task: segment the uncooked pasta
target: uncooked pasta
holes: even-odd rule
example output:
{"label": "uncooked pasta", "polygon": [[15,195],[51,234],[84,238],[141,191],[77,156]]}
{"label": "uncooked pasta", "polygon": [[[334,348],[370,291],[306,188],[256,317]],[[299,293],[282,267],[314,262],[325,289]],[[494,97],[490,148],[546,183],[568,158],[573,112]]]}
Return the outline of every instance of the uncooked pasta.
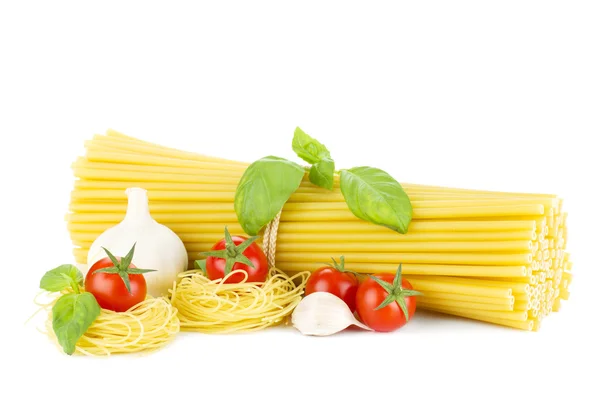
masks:
{"label": "uncooked pasta", "polygon": [[[196,331],[206,333],[222,333],[245,332],[263,329],[267,327],[284,323],[301,299],[304,292],[304,287],[310,273],[302,272],[289,276],[275,268],[271,268],[267,280],[261,283],[247,282],[247,273],[242,270],[233,271],[222,279],[211,281],[199,270],[191,270],[181,274],[179,283],[171,293],[171,302],[179,311],[182,331]],[[245,275],[241,283],[223,283],[234,274],[241,274]]]}
{"label": "uncooked pasta", "polygon": [[[162,348],[172,341],[180,329],[180,323],[177,314],[177,310],[165,297],[157,298],[148,298],[125,312],[115,312],[110,310],[102,309],[99,316],[77,342],[75,354],[80,354],[98,356],[106,356],[122,353],[149,352]],[[46,333],[58,344],[52,328],[52,317],[51,308],[61,295],[56,295],[48,302],[44,304],[38,303],[43,309],[47,310],[48,314],[46,325]]]}
{"label": "uncooked pasta", "polygon": [[[332,192],[315,186],[305,179],[283,208],[277,235],[276,267],[286,272],[313,271],[334,257],[344,255],[349,269],[364,273],[393,272],[402,262],[405,275],[424,296],[418,307],[523,329],[537,329],[545,316],[560,309],[560,303],[569,297],[571,263],[566,252],[567,230],[563,201],[557,195],[500,192],[450,188],[402,183],[413,207],[413,218],[405,235],[359,219],[350,212],[340,190],[339,177],[335,176]],[[222,235],[224,224],[234,234],[244,234],[233,207],[236,186],[248,164],[162,147],[110,131],[105,135],[97,135],[86,143],[87,153],[73,164],[76,179],[67,220],[77,262],[84,263],[90,246],[96,237],[123,217],[126,203],[124,189],[135,186],[147,189],[153,217],[173,230],[184,241],[190,261],[201,258],[200,253],[209,249]],[[499,303],[479,300],[517,296],[512,306],[502,303],[503,310],[497,310]],[[203,279],[194,271],[183,279],[194,280],[198,286]],[[471,300],[452,298],[447,295],[473,296]],[[228,320],[229,330],[237,330],[237,325]],[[263,326],[264,322],[255,321],[253,327]],[[212,321],[220,329],[227,329]]]}

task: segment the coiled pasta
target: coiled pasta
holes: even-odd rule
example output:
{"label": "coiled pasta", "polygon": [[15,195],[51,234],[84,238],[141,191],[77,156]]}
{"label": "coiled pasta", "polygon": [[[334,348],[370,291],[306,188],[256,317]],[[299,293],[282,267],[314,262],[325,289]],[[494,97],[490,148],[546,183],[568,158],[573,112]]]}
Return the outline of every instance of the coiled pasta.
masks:
{"label": "coiled pasta", "polygon": [[[148,352],[160,349],[172,341],[180,329],[180,323],[177,314],[177,310],[165,297],[157,298],[148,298],[125,312],[115,312],[110,310],[102,309],[100,314],[84,334],[77,342],[75,354],[99,356],[106,356],[122,353]],[[46,334],[60,347],[53,332],[51,308],[61,295],[52,296],[52,301],[42,304],[38,303],[42,308],[48,311],[48,317],[46,321]]]}
{"label": "coiled pasta", "polygon": [[[310,273],[306,272],[300,272],[290,277],[276,268],[271,268],[267,280],[263,283],[254,283],[246,282],[248,276],[246,272],[242,270],[233,271],[223,279],[211,281],[198,270],[191,270],[181,274],[179,283],[171,293],[171,302],[179,311],[182,331],[196,331],[206,333],[220,333],[245,332],[258,330],[285,322],[286,317],[291,314],[295,307],[301,300],[305,285]],[[241,274],[245,275],[242,282],[233,284],[223,283],[232,274]]]}

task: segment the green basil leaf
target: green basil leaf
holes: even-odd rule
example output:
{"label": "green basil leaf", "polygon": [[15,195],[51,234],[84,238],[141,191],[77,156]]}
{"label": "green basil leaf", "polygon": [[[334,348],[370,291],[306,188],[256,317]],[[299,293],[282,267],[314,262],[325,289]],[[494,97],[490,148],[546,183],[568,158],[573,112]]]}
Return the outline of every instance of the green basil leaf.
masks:
{"label": "green basil leaf", "polygon": [[45,273],[40,282],[40,288],[50,292],[59,292],[65,289],[72,287],[74,284],[78,286],[82,284],[83,280],[83,275],[74,265],[64,264]]}
{"label": "green basil leaf", "polygon": [[59,343],[67,355],[75,353],[76,343],[100,314],[101,309],[93,295],[88,292],[80,294],[72,293],[64,295],[58,299],[52,309],[52,326]]}
{"label": "green basil leaf", "polygon": [[385,226],[401,233],[406,233],[412,217],[412,207],[409,199],[399,183],[387,173],[379,169],[370,167],[358,167],[341,171],[340,180],[341,191],[350,210],[359,218],[376,224]]}
{"label": "green basil leaf", "polygon": [[335,165],[334,161],[330,158],[327,157],[322,159],[312,166],[309,173],[309,180],[314,184],[321,187],[331,190],[333,189],[334,177]]}
{"label": "green basil leaf", "polygon": [[297,155],[305,161],[311,164],[315,164],[324,158],[331,158],[330,151],[321,143],[304,132],[298,127],[297,127],[294,133],[292,144],[292,148]]}
{"label": "green basil leaf", "polygon": [[301,166],[285,159],[272,156],[268,156],[253,163],[247,168],[239,182],[234,199],[234,207],[240,224],[247,234],[254,236],[279,213],[285,203],[289,198],[299,187],[305,172]]}

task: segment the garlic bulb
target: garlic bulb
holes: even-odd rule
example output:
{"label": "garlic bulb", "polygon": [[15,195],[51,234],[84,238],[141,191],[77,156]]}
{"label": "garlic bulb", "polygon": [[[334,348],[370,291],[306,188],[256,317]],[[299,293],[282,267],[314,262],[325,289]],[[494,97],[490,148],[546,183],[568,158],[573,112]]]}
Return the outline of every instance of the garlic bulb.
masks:
{"label": "garlic bulb", "polygon": [[327,292],[314,292],[303,299],[295,309],[292,315],[292,325],[304,335],[327,336],[342,331],[352,324],[366,330],[373,330],[357,320],[346,303],[335,295]]}
{"label": "garlic bulb", "polygon": [[122,222],[102,233],[93,243],[88,253],[87,264],[88,269],[97,261],[107,256],[102,247],[107,249],[116,256],[125,256],[135,242],[136,248],[132,262],[136,267],[144,269],[153,269],[157,271],[143,275],[146,280],[149,295],[156,297],[167,294],[178,274],[186,270],[188,265],[187,252],[183,243],[177,235],[167,227],[156,222],[150,215],[146,190],[141,188],[128,188],[126,192],[128,199],[128,203],[126,215]]}

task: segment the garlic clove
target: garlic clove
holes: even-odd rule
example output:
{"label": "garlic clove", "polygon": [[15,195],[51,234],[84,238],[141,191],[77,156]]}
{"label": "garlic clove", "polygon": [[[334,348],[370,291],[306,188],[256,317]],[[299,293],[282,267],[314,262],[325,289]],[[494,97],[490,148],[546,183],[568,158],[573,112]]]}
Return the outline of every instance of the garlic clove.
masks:
{"label": "garlic clove", "polygon": [[335,295],[327,292],[315,292],[302,299],[292,314],[292,325],[304,335],[324,336],[331,335],[346,329],[349,325],[354,325],[366,330],[372,331],[372,329],[358,321],[354,316],[346,303]]}

